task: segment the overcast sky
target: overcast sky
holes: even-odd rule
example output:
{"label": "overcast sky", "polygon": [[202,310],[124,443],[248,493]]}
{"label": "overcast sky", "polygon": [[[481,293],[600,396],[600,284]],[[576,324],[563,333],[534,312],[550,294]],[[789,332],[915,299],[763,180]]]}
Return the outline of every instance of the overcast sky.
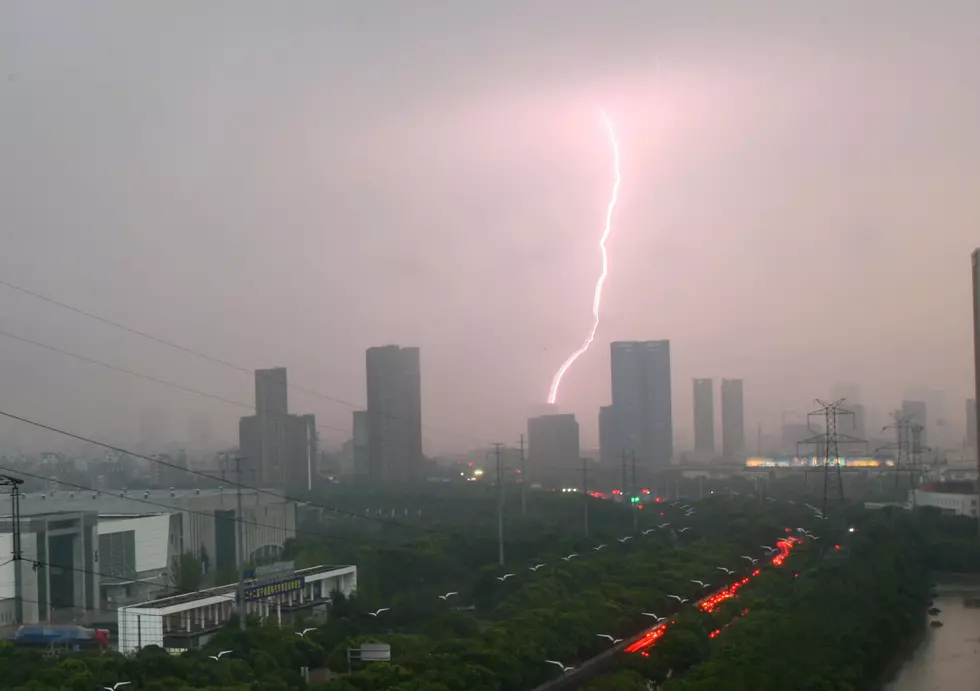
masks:
{"label": "overcast sky", "polygon": [[[980,241],[980,5],[974,0],[716,0],[546,0],[156,1],[5,0],[0,15],[0,278],[249,368],[287,365],[291,382],[357,405],[364,402],[364,348],[387,343],[421,346],[427,452],[517,440],[530,406],[545,399],[555,369],[588,333],[599,239],[612,179],[611,154],[597,108],[609,110],[621,142],[623,183],[609,246],[610,270],[596,343],[565,377],[558,403],[579,416],[586,448],[597,443],[597,409],[609,401],[608,342],[623,339],[671,339],[676,431],[681,446],[691,424],[691,377],[744,377],[748,423],[776,429],[782,409],[802,409],[840,380],[858,382],[866,401],[884,412],[916,386],[945,391],[951,424],[963,428],[963,402],[972,388],[969,253]],[[0,408],[116,441],[136,439],[140,415],[151,407],[167,414],[173,436],[184,438],[191,414],[208,413],[217,438],[234,441],[241,411],[0,336]],[[154,344],[0,286],[0,330],[251,404],[250,377]],[[351,407],[291,391],[292,410],[317,413],[327,443],[346,439]]]}

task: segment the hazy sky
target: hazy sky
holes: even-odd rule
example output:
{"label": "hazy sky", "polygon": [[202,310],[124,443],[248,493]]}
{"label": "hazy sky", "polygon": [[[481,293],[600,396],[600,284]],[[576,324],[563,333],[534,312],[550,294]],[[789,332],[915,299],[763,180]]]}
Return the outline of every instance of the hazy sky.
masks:
{"label": "hazy sky", "polygon": [[[839,381],[858,381],[868,402],[885,411],[915,385],[945,390],[952,422],[962,428],[962,401],[972,388],[969,253],[980,241],[980,5],[974,0],[543,1],[491,0],[305,2],[5,0],[0,15],[0,278],[249,367],[288,365],[291,382],[359,405],[364,399],[364,348],[389,342],[422,347],[425,423],[428,452],[517,439],[530,404],[545,399],[553,372],[587,334],[612,159],[596,109],[607,107],[621,136],[623,187],[609,248],[611,267],[596,344],[565,377],[559,403],[580,418],[585,446],[595,445],[597,408],[608,401],[608,341],[667,337],[672,341],[675,424],[680,441],[691,424],[691,376],[744,377],[748,424],[777,424],[781,409],[800,409]],[[182,438],[192,413],[209,413],[217,438],[234,440],[241,409],[172,390],[0,337],[0,408],[118,441],[135,438],[142,410],[159,407]],[[0,329],[251,404],[252,381],[0,287]],[[346,431],[352,408],[293,392],[290,407]]]}

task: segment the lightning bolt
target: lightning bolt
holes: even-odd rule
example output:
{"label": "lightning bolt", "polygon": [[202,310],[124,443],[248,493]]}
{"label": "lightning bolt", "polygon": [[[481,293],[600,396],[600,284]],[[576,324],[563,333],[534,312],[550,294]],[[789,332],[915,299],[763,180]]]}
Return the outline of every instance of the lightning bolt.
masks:
{"label": "lightning bolt", "polygon": [[608,257],[606,243],[611,232],[613,212],[618,200],[621,180],[619,147],[612,122],[604,110],[600,110],[600,114],[608,134],[612,150],[614,178],[611,195],[606,210],[605,225],[599,243],[602,261],[602,270],[595,286],[592,310],[593,319],[591,329],[587,337],[581,346],[569,356],[554,375],[548,395],[548,404],[555,403],[563,376],[579,357],[588,350],[594,339],[600,320],[600,310],[603,286],[608,274]]}

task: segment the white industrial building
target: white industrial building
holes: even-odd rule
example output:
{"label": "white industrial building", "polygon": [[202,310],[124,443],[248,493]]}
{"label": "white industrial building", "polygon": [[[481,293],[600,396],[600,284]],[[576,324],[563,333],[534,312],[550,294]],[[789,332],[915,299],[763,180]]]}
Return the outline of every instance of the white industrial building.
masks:
{"label": "white industrial building", "polygon": [[915,505],[921,507],[934,507],[946,514],[968,516],[974,518],[978,516],[978,498],[974,483],[969,481],[953,481],[951,482],[939,482],[926,484],[920,489],[915,489]]}
{"label": "white industrial building", "polygon": [[[165,490],[102,492],[55,491],[20,495],[21,532],[24,557],[16,586],[14,564],[0,566],[0,583],[19,589],[24,605],[23,623],[54,621],[107,621],[113,617],[99,614],[98,609],[113,610],[120,605],[144,600],[168,591],[175,584],[174,559],[187,551],[205,563],[209,571],[237,567],[237,498],[235,490]],[[242,490],[243,562],[265,559],[281,552],[286,540],[295,536],[296,504],[267,491]],[[12,554],[10,497],[0,497],[0,555]],[[16,594],[0,584],[0,625]],[[33,561],[51,564],[52,568],[33,569]]]}
{"label": "white industrial building", "polygon": [[[237,599],[237,583],[196,592],[158,599],[122,607],[118,610],[118,650],[125,655],[152,645],[177,653],[203,645],[226,624],[234,612]],[[357,570],[355,566],[316,566],[281,575],[270,581],[249,585],[244,592],[247,615],[281,622],[302,614],[306,617],[325,617],[331,593],[337,591],[349,596],[357,587]]]}

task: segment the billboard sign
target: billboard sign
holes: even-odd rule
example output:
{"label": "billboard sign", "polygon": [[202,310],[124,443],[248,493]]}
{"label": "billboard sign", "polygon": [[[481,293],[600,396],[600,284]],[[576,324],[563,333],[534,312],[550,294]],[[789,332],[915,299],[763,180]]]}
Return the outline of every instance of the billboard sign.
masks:
{"label": "billboard sign", "polygon": [[280,581],[247,587],[244,591],[244,598],[246,601],[255,600],[298,591],[303,589],[305,585],[305,579],[301,576]]}

